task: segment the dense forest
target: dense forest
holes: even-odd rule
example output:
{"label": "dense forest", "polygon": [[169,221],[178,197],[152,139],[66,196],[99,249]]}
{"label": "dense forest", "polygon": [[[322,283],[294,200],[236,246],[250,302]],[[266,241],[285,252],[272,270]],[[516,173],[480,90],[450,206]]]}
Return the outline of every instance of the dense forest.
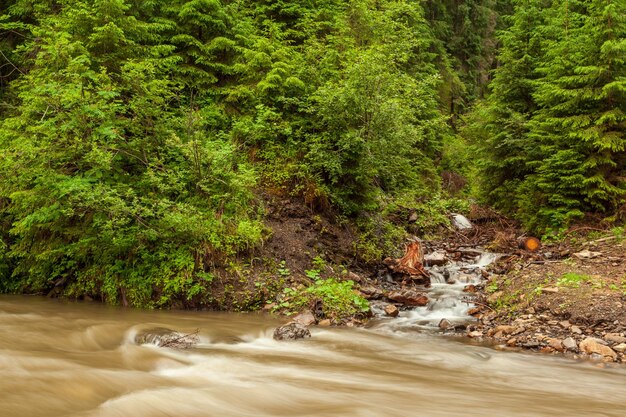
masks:
{"label": "dense forest", "polygon": [[[0,12],[0,292],[46,293],[57,287],[68,297],[89,297],[137,306],[168,307],[177,300],[196,300],[190,306],[205,306],[218,269],[244,260],[273,233],[265,222],[268,194],[300,201],[314,212],[357,231],[355,257],[375,262],[381,247],[397,242],[405,232],[428,233],[447,220],[449,210],[462,211],[472,202],[488,205],[520,221],[526,229],[538,235],[557,234],[573,223],[590,219],[620,226],[626,212],[626,0],[300,0],[296,1],[200,0],[3,0]],[[397,219],[408,213],[418,213],[409,228]]]}

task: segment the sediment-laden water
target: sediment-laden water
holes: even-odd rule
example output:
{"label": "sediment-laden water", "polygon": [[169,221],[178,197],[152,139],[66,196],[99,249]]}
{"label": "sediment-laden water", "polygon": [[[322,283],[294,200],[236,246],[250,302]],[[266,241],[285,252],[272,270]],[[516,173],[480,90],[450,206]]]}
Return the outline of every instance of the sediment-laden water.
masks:
{"label": "sediment-laden water", "polygon": [[[468,345],[435,333],[397,329],[385,322],[368,329],[347,329],[315,328],[311,339],[294,342],[273,341],[270,334],[278,322],[265,316],[190,312],[141,312],[93,304],[67,303],[38,298],[0,297],[0,417],[63,417],[250,416],[525,416],[623,416],[626,393],[626,372],[623,368],[603,369],[593,363],[580,363],[548,356],[497,351],[487,347]],[[198,329],[201,342],[195,349],[179,351],[134,344],[134,335],[144,328],[165,327],[188,333]]]}

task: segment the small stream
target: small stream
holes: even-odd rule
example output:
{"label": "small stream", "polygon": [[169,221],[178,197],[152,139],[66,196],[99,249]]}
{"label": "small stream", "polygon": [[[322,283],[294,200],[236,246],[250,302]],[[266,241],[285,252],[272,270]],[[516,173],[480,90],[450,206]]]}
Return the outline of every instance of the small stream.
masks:
{"label": "small stream", "polygon": [[429,297],[428,305],[403,311],[395,318],[385,318],[382,305],[374,303],[373,309],[378,319],[372,323],[371,328],[383,331],[399,333],[420,331],[433,332],[441,332],[440,323],[444,320],[449,322],[448,329],[463,327],[476,320],[468,315],[468,311],[475,306],[472,302],[475,298],[473,294],[463,291],[468,285],[481,286],[484,282],[483,275],[486,267],[496,261],[502,255],[494,253],[486,252],[481,249],[470,249],[458,260],[449,260],[443,265],[425,267],[430,276],[431,286],[424,289]]}

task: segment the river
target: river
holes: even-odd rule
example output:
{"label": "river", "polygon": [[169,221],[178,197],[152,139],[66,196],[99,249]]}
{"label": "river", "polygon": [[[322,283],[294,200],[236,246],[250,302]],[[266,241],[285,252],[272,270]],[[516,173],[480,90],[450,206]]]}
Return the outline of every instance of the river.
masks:
{"label": "river", "polygon": [[[75,303],[32,297],[1,296],[0,301],[0,417],[62,417],[321,416],[379,417],[441,416],[625,416],[626,370],[619,368],[601,369],[600,365],[534,354],[498,351],[485,346],[473,345],[434,333],[408,329],[405,325],[400,332],[384,321],[367,329],[340,328],[314,328],[312,339],[293,342],[275,342],[270,335],[278,320],[255,314],[227,314],[196,312],[137,311],[89,303]],[[185,332],[199,330],[200,344],[195,348],[181,352],[133,343],[136,332],[151,327],[167,327]]]}

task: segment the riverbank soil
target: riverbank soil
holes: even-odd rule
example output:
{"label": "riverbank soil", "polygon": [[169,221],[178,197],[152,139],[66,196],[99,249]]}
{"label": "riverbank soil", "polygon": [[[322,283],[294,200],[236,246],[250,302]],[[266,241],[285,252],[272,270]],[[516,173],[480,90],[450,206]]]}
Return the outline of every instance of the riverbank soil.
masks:
{"label": "riverbank soil", "polygon": [[573,233],[558,244],[545,244],[535,252],[520,250],[507,253],[488,269],[490,274],[485,286],[481,289],[482,303],[473,313],[479,318],[478,324],[468,327],[467,336],[494,342],[502,349],[528,349],[545,353],[560,354],[576,358],[587,358],[608,362],[625,362],[626,342],[626,244],[619,235],[595,233]]}

